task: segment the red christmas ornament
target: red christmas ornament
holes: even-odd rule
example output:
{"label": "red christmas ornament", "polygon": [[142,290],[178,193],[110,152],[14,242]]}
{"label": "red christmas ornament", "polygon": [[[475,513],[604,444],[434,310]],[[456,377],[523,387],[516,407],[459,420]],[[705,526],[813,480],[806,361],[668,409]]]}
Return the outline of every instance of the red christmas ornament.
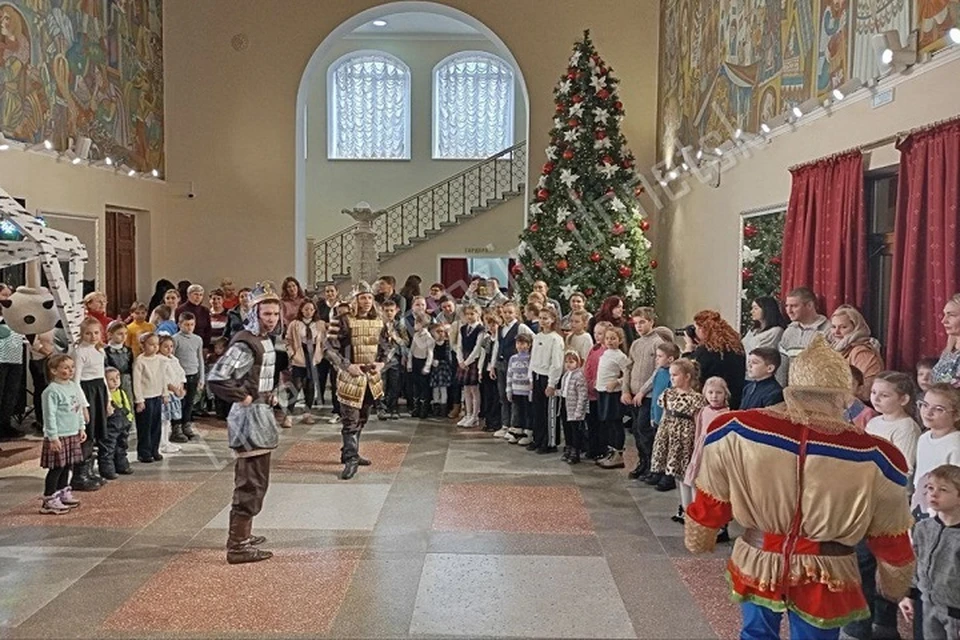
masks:
{"label": "red christmas ornament", "polygon": [[539,227],[538,223],[535,222],[530,225],[529,230],[532,233],[536,233],[539,231]]}
{"label": "red christmas ornament", "polygon": [[571,80],[575,80],[577,77],[577,71],[574,69],[572,69],[568,71],[567,75],[567,79]]}
{"label": "red christmas ornament", "polygon": [[533,266],[537,269],[539,270],[543,268],[543,262],[539,260],[535,261]]}
{"label": "red christmas ornament", "polygon": [[632,270],[629,266],[625,265],[621,265],[618,270],[619,275],[623,278],[629,278],[632,274]]}
{"label": "red christmas ornament", "polygon": [[618,222],[612,226],[611,233],[615,236],[619,236],[623,234],[626,230],[626,229],[622,223]]}
{"label": "red christmas ornament", "polygon": [[613,164],[613,159],[610,155],[605,155],[602,159],[602,163],[604,164],[611,165]]}
{"label": "red christmas ornament", "polygon": [[629,158],[625,158],[621,163],[621,166],[625,169],[630,169],[633,165],[633,159],[628,157]]}
{"label": "red christmas ornament", "polygon": [[636,197],[638,197],[645,193],[645,189],[643,186],[639,186],[635,189],[634,193]]}
{"label": "red christmas ornament", "polygon": [[568,220],[566,223],[566,228],[569,232],[573,232],[576,231],[576,226],[573,220]]}
{"label": "red christmas ornament", "polygon": [[620,101],[616,101],[613,106],[614,106],[614,109],[618,111],[622,111],[623,107],[623,103]]}
{"label": "red christmas ornament", "polygon": [[569,266],[567,259],[561,259],[556,262],[556,267],[558,271],[563,272],[567,270]]}
{"label": "red christmas ornament", "polygon": [[652,259],[649,264],[652,269],[657,269],[658,267],[658,262],[656,259]]}
{"label": "red christmas ornament", "polygon": [[753,277],[753,272],[748,268],[743,268],[741,274],[743,282],[749,282]]}
{"label": "red christmas ornament", "polygon": [[523,265],[517,261],[511,268],[512,275],[517,276],[521,275],[523,272]]}
{"label": "red christmas ornament", "polygon": [[548,162],[543,165],[543,174],[549,174],[554,170],[555,166],[553,162]]}
{"label": "red christmas ornament", "polygon": [[589,257],[590,260],[595,263],[599,263],[602,259],[602,255],[598,252],[594,250]]}
{"label": "red christmas ornament", "polygon": [[580,126],[580,122],[576,118],[572,118],[568,120],[567,125],[572,128],[576,128]]}
{"label": "red christmas ornament", "polygon": [[559,103],[556,105],[556,109],[555,109],[558,114],[564,113],[566,111],[566,107],[563,103]]}
{"label": "red christmas ornament", "polygon": [[605,66],[601,65],[600,66],[598,70],[598,74],[601,76],[606,75],[608,70]]}
{"label": "red christmas ornament", "polygon": [[595,133],[595,137],[597,140],[601,140],[606,139],[607,135],[605,130],[597,130]]}
{"label": "red christmas ornament", "polygon": [[602,63],[601,59],[598,55],[594,54],[596,55],[591,56],[591,58],[597,66],[601,65]]}
{"label": "red christmas ornament", "polygon": [[586,297],[592,297],[595,291],[593,287],[589,287],[583,290],[583,292]]}
{"label": "red christmas ornament", "polygon": [[782,264],[782,260],[781,256],[773,256],[769,259],[769,263],[772,265],[779,266]]}
{"label": "red christmas ornament", "polygon": [[574,104],[578,104],[582,102],[584,98],[579,94],[575,94],[571,99],[571,100]]}
{"label": "red christmas ornament", "polygon": [[541,201],[544,201],[548,199],[549,195],[549,191],[545,189],[540,189],[537,193],[537,199]]}
{"label": "red christmas ornament", "polygon": [[649,230],[650,228],[650,224],[648,220],[644,219],[639,223],[639,225],[641,230],[645,232]]}
{"label": "red christmas ornament", "polygon": [[563,152],[562,157],[566,160],[570,160],[574,158],[575,154],[575,153],[572,149],[568,148]]}
{"label": "red christmas ornament", "polygon": [[610,94],[608,90],[606,89],[601,89],[601,90],[597,92],[597,95],[600,99],[605,100],[609,98]]}
{"label": "red christmas ornament", "polygon": [[759,232],[757,228],[752,225],[748,224],[744,226],[743,233],[745,238],[752,238],[756,236]]}

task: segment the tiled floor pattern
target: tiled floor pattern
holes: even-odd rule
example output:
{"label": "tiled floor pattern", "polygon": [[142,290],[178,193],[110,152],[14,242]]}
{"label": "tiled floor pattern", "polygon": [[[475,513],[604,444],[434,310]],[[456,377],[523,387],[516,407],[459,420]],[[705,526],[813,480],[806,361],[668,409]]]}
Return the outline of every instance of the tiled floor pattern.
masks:
{"label": "tiled floor pattern", "polygon": [[[676,508],[676,496],[660,494],[625,478],[625,471],[603,471],[588,462],[571,468],[554,455],[538,456],[474,430],[458,430],[447,422],[404,420],[386,423],[371,422],[361,441],[362,452],[374,462],[350,482],[339,481],[339,426],[321,423],[284,430],[272,463],[270,487],[254,530],[268,537],[274,560],[253,565],[227,566],[222,551],[234,477],[224,430],[213,423],[202,427],[203,440],[155,465],[134,464],[136,475],[111,482],[99,492],[82,494],[83,506],[64,517],[37,515],[42,474],[22,450],[0,461],[0,638],[283,637],[384,638],[733,638],[738,630],[738,611],[729,601],[721,570],[728,547],[707,558],[691,558],[683,548],[681,527],[669,521]],[[4,448],[36,448],[25,443],[4,443]]]}

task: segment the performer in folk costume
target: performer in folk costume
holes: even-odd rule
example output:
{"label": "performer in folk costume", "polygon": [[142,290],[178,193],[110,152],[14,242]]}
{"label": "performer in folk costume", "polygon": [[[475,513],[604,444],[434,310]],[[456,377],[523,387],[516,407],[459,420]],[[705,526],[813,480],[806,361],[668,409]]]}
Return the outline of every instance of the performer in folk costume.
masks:
{"label": "performer in folk costume", "polygon": [[235,486],[230,515],[227,548],[227,563],[234,564],[266,560],[274,554],[257,548],[267,540],[251,534],[253,518],[260,512],[269,481],[271,452],[278,446],[279,432],[273,408],[277,403],[275,388],[276,355],[272,336],[281,319],[281,300],[272,283],[262,283],[253,291],[250,310],[245,321],[245,329],[235,334],[226,352],[214,366],[208,377],[209,388],[217,398],[233,404],[227,419],[229,447],[235,451]]}
{"label": "performer in folk costume", "polygon": [[708,428],[700,472],[696,480],[696,498],[686,512],[686,548],[695,553],[712,551],[718,530],[735,518],[746,530],[736,542],[727,568],[735,599],[741,603],[743,619],[742,638],[778,640],[781,615],[787,611],[792,639],[837,639],[842,625],[871,615],[861,589],[855,545],[864,539],[877,559],[877,587],[884,597],[896,602],[909,590],[915,562],[908,534],[913,522],[905,496],[909,469],[900,451],[886,440],[860,433],[843,418],[851,397],[851,373],[844,358],[819,336],[791,363],[784,404],[762,410],[728,412],[716,418]]}
{"label": "performer in folk costume", "polygon": [[338,371],[336,393],[341,405],[342,433],[343,444],[341,458],[344,468],[340,477],[345,480],[352,478],[360,465],[367,466],[371,462],[359,455],[359,441],[362,430],[367,421],[371,407],[385,395],[381,374],[384,364],[390,360],[395,346],[388,328],[375,307],[373,291],[368,283],[361,280],[354,291],[354,304],[350,312],[331,324],[325,345],[325,356]]}

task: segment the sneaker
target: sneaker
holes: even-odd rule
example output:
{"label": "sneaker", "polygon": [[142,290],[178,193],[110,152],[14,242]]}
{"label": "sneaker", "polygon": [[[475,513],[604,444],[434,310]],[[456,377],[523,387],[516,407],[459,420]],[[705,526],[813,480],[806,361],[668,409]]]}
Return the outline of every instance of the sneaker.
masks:
{"label": "sneaker", "polygon": [[70,508],[62,503],[58,494],[55,495],[43,498],[42,504],[39,511],[40,514],[64,515],[69,512]]}
{"label": "sneaker", "polygon": [[[160,449],[161,453],[169,454],[178,453],[182,450],[180,446],[170,443],[167,443],[169,444],[162,445]],[[156,460],[156,456],[154,459]]]}
{"label": "sneaker", "polygon": [[312,413],[305,413],[302,419],[303,424],[310,425],[315,424],[315,419]]}
{"label": "sneaker", "polygon": [[469,419],[468,416],[464,415],[456,424],[456,426],[460,427],[464,427]]}
{"label": "sneaker", "polygon": [[493,433],[493,437],[498,438],[506,438],[509,432],[508,428],[502,427]]}
{"label": "sneaker", "polygon": [[338,424],[342,421],[341,420],[340,416],[335,414],[335,415],[330,416],[326,421],[330,424]]}
{"label": "sneaker", "polygon": [[73,496],[72,489],[69,485],[54,496],[59,498],[61,503],[68,508],[75,508],[80,506],[80,501]]}
{"label": "sneaker", "polygon": [[612,451],[610,456],[604,460],[600,461],[599,466],[604,469],[621,469],[625,467],[625,464],[623,458],[622,453],[618,451]]}
{"label": "sneaker", "polygon": [[292,428],[293,424],[293,420],[291,415],[287,414],[282,422],[282,428]]}
{"label": "sneaker", "polygon": [[513,444],[519,444],[520,437],[516,434],[510,433],[508,432],[504,438],[508,443]]}
{"label": "sneaker", "polygon": [[468,417],[465,422],[462,426],[465,428],[473,428],[477,427],[480,423],[477,417],[473,416],[474,417]]}
{"label": "sneaker", "polygon": [[529,446],[533,441],[532,435],[526,434],[515,443],[521,446]]}
{"label": "sneaker", "polygon": [[394,410],[389,413],[387,417],[388,420],[399,420],[400,416],[398,412]]}

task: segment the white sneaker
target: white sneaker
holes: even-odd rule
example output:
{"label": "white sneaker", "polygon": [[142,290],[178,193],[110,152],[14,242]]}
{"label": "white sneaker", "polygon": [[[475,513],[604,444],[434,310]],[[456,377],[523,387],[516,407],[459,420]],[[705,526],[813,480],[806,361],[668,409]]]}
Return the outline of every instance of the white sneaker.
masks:
{"label": "white sneaker", "polygon": [[525,446],[530,444],[534,441],[532,435],[524,434],[524,436],[516,443],[521,446]]}
{"label": "white sneaker", "polygon": [[468,416],[464,415],[456,424],[456,426],[460,427],[464,427],[467,426],[467,423],[469,419]]}
{"label": "white sneaker", "polygon": [[331,415],[326,421],[330,424],[338,424],[342,421],[339,415]]}
{"label": "white sneaker", "polygon": [[496,438],[506,438],[506,437],[509,432],[507,428],[506,427],[502,427],[491,435]]}
{"label": "white sneaker", "polygon": [[470,416],[467,420],[462,426],[465,428],[476,428],[479,424],[479,419],[475,416]]}
{"label": "white sneaker", "polygon": [[518,444],[519,439],[516,434],[510,433],[508,432],[506,436],[504,438],[508,443],[513,444]]}
{"label": "white sneaker", "polygon": [[168,443],[160,446],[160,452],[163,454],[170,454],[177,453],[181,452],[181,447],[176,444]]}

